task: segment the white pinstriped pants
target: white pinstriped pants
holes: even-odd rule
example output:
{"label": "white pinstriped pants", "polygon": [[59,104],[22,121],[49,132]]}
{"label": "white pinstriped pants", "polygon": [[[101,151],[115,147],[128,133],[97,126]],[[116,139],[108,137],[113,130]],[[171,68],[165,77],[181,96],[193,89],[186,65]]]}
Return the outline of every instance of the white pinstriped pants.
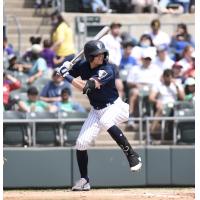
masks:
{"label": "white pinstriped pants", "polygon": [[107,107],[99,110],[94,110],[96,109],[92,108],[87,118],[82,127],[79,135],[76,142],[76,149],[81,150],[86,150],[92,142],[97,137],[100,132],[101,128],[103,128],[107,130],[113,126],[119,124],[128,120],[129,116],[129,104],[126,103],[121,100],[121,98],[118,98],[114,103]]}

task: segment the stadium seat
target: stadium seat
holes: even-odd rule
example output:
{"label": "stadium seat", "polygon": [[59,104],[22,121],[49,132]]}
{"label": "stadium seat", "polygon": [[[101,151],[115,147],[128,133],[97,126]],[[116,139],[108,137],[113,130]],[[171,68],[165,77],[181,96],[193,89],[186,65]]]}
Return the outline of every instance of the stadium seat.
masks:
{"label": "stadium seat", "polygon": [[46,84],[51,80],[48,78],[47,78],[42,77],[38,79],[31,85],[36,87],[37,87],[37,88],[39,91],[40,93],[41,91]]}
{"label": "stadium seat", "polygon": [[[176,126],[177,132],[177,143],[180,144],[186,144],[184,143],[190,144],[194,144],[195,142],[195,121],[183,121],[179,120],[177,123],[177,128]],[[182,110],[175,111],[175,116],[194,116],[195,114],[195,113],[194,109],[180,109]]]}
{"label": "stadium seat", "polygon": [[[33,140],[34,145],[39,146],[60,146],[61,144],[61,140],[59,128],[59,122],[48,122],[48,119],[57,119],[57,115],[56,113],[44,112],[30,112],[32,113],[27,113],[27,119],[46,119],[46,122],[36,122],[35,125],[35,140],[34,142]],[[32,137],[34,133],[33,132],[34,130],[32,129]],[[32,139],[34,140],[34,138]]]}
{"label": "stadium seat", "polygon": [[27,94],[27,92],[24,92],[24,89],[17,89],[19,90],[12,91],[10,94],[11,99],[13,99],[25,101],[28,99]]}
{"label": "stadium seat", "polygon": [[[76,140],[80,132],[82,126],[84,122],[83,121],[79,122],[78,121],[76,122],[66,122],[62,124],[63,136],[63,145],[66,146],[71,146],[75,145]],[[75,112],[59,112],[58,116],[60,120],[61,119],[75,119],[79,118],[83,119],[87,117],[88,114],[87,113]]]}
{"label": "stadium seat", "polygon": [[[16,123],[12,122],[4,122],[3,125],[3,140],[4,146],[30,146],[31,144],[31,135],[29,127],[28,129],[28,124],[23,122],[23,123],[19,121],[19,122]],[[12,120],[16,120],[25,119],[25,113],[20,112],[16,111],[5,111],[3,114],[3,119]]]}

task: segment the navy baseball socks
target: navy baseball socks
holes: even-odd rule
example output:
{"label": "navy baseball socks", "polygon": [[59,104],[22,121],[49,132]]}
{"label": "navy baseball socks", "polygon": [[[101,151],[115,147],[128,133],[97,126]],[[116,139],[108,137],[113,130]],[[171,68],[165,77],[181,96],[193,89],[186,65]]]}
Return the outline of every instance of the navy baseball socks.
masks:
{"label": "navy baseball socks", "polygon": [[141,158],[133,149],[129,143],[127,139],[124,135],[122,131],[116,126],[115,125],[113,126],[107,130],[108,132],[111,136],[121,148],[125,154],[129,163],[131,171],[138,171],[142,166]]}
{"label": "navy baseball socks", "polygon": [[72,188],[73,191],[86,191],[90,190],[91,187],[90,186],[89,182],[87,166],[88,166],[88,157],[87,150],[82,151],[78,150],[76,152],[77,160],[81,177],[75,184]]}

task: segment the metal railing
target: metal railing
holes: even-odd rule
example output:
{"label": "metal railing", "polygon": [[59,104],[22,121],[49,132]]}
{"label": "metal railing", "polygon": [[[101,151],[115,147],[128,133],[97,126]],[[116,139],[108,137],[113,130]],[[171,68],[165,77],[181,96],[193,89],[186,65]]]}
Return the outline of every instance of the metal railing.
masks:
{"label": "metal railing", "polygon": [[[143,122],[145,122],[146,126],[146,145],[150,145],[151,144],[150,135],[150,121],[156,120],[160,120],[163,128],[163,126],[166,121],[172,121],[174,122],[173,131],[173,144],[175,145],[177,142],[177,126],[178,122],[187,121],[195,121],[195,116],[190,116],[176,117],[172,116],[174,117],[145,117],[131,118],[128,120],[138,121],[139,123],[139,144],[141,145],[144,140],[143,138],[144,134],[143,127]],[[32,127],[32,138],[33,146],[36,146],[36,123],[57,123],[61,125],[62,126],[63,124],[68,123],[66,124],[75,123],[80,123],[85,121],[85,118],[60,118],[58,119],[3,119],[3,123],[5,124],[14,123],[23,124],[21,123],[26,123]],[[163,129],[162,127],[161,135],[161,142],[165,141],[164,140],[164,133]],[[59,128],[61,128],[60,131],[61,138],[63,138],[63,132],[62,127]],[[63,143],[63,139],[62,140],[62,145]]]}

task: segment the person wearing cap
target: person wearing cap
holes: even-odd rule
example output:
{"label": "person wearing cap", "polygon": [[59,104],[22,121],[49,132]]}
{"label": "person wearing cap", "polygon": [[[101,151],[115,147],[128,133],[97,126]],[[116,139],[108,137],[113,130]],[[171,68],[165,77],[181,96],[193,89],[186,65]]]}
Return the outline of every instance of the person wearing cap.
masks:
{"label": "person wearing cap", "polygon": [[158,70],[158,67],[153,64],[152,63],[152,57],[151,52],[147,51],[144,51],[142,54],[142,64],[134,67],[130,70],[127,79],[127,84],[130,90],[129,102],[130,108],[130,115],[134,115],[135,110],[136,106],[137,101],[138,103],[138,98],[141,90],[142,91],[145,87],[148,90],[154,83],[160,79],[160,74]]}
{"label": "person wearing cap", "polygon": [[195,79],[192,77],[188,77],[185,81],[184,86],[185,86],[184,90],[185,88],[185,99],[183,100],[190,101],[194,101],[195,99]]}
{"label": "person wearing cap", "polygon": [[117,22],[112,22],[110,26],[110,33],[109,33],[102,38],[101,40],[104,44],[106,48],[109,52],[109,62],[118,66],[120,65],[121,57],[122,57],[121,50],[121,43],[120,32],[121,24]]}
{"label": "person wearing cap", "polygon": [[165,69],[171,69],[173,64],[174,64],[174,61],[169,57],[168,52],[168,46],[166,44],[162,44],[162,45],[157,46],[157,55],[154,61],[152,62],[156,65],[157,65],[161,72],[161,75]]}
{"label": "person wearing cap", "polygon": [[61,76],[57,76],[57,72],[56,69],[55,69],[52,75],[52,80],[51,80],[45,85],[40,94],[40,99],[46,102],[51,103],[59,101],[61,101],[61,92],[64,88],[68,88],[70,97],[72,94],[71,87],[69,83]]}
{"label": "person wearing cap", "polygon": [[[178,100],[184,100],[184,90],[181,84],[178,84],[174,78],[173,77],[173,73],[171,69],[165,69],[163,73],[162,79],[154,84],[150,92],[149,97],[150,102],[154,104],[155,106],[156,111],[155,112],[155,117],[157,117],[162,116],[164,108],[170,104],[172,104],[172,105]],[[159,126],[159,124],[157,120],[154,120],[150,128],[150,130],[152,134],[155,133],[155,132]]]}
{"label": "person wearing cap", "polygon": [[150,25],[152,30],[148,33],[151,37],[154,44],[156,46],[163,44],[169,45],[170,43],[170,39],[169,35],[161,30],[161,24],[159,19],[156,19],[152,20]]}
{"label": "person wearing cap", "polygon": [[112,22],[110,26],[110,33],[109,33],[102,38],[101,39],[101,40],[104,44],[106,49],[109,51],[109,61],[110,63],[115,65],[116,67],[116,72],[117,76],[115,81],[117,89],[119,93],[120,97],[123,97],[124,93],[124,89],[122,81],[118,76],[120,63],[122,57],[121,46],[121,41],[120,32],[121,24],[117,22]]}
{"label": "person wearing cap", "polygon": [[56,107],[41,100],[39,100],[39,93],[37,88],[33,86],[31,86],[27,91],[27,95],[28,99],[25,101],[20,100],[18,103],[19,109],[19,111],[28,112],[41,112],[48,111],[52,112],[56,111]]}

